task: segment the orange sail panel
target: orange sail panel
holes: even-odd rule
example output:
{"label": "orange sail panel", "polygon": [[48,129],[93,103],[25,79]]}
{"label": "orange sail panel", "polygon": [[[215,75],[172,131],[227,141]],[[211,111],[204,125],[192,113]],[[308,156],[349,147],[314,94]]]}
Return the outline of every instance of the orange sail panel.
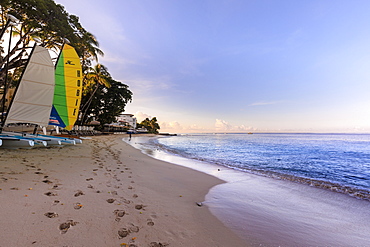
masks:
{"label": "orange sail panel", "polygon": [[55,87],[53,105],[50,116],[50,120],[49,124],[59,126],[68,130],[71,130],[78,116],[79,108],[81,100],[82,90],[82,70],[79,58],[75,50],[72,46],[65,44],[62,49],[57,62],[55,72]]}

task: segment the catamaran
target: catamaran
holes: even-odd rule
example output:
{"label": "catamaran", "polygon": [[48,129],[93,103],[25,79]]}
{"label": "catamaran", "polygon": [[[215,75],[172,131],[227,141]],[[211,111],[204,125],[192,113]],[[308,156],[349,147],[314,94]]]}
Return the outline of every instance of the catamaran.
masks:
{"label": "catamaran", "polygon": [[[30,56],[23,72],[20,80],[8,109],[4,123],[4,126],[13,123],[30,123],[43,126],[46,126],[48,122],[49,114],[52,103],[54,88],[54,67],[49,53],[47,49],[37,45],[35,45],[32,50]],[[18,146],[23,148],[26,147],[43,146],[47,145],[45,141],[40,139],[34,140],[20,136],[15,133],[6,133],[2,132],[0,137],[3,141],[2,147],[9,147],[13,148]],[[14,142],[14,138],[19,140]]]}
{"label": "catamaran", "polygon": [[[32,51],[29,59],[11,103],[5,121],[5,125],[13,123],[29,123],[41,126],[46,126],[50,124],[70,129],[76,120],[80,103],[82,87],[81,78],[81,67],[79,58],[73,47],[65,44],[62,49],[55,68],[55,70],[49,52],[45,48],[35,45]],[[3,131],[0,138],[10,145],[2,145],[2,147],[29,147],[36,147],[48,145],[48,146],[73,145],[77,143],[83,143],[80,139],[42,135],[38,135],[26,133],[6,132]],[[13,142],[14,138],[19,139],[19,142]],[[28,141],[33,140],[33,145]]]}
{"label": "catamaran", "polygon": [[35,144],[33,140],[17,138],[18,137],[6,136],[1,136],[0,139],[2,142],[1,148],[7,148],[11,149],[20,148],[33,148]]}

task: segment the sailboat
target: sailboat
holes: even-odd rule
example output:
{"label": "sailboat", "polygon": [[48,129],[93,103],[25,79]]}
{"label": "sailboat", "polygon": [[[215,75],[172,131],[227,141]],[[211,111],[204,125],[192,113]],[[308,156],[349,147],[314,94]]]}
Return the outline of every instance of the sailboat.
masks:
{"label": "sailboat", "polygon": [[25,139],[16,137],[17,136],[12,136],[2,135],[0,141],[1,139],[2,143],[1,148],[15,149],[20,148],[33,148],[35,145],[34,141],[29,139]]}
{"label": "sailboat", "polygon": [[[46,127],[49,121],[50,110],[52,105],[54,88],[55,83],[54,76],[54,66],[49,53],[47,49],[41,46],[35,45],[32,50],[29,58],[13,97],[8,110],[4,124],[4,126],[13,123],[29,123]],[[32,139],[23,137],[16,133],[2,132],[0,139],[2,139],[2,147],[9,148],[43,146],[47,145],[45,140],[39,139]]]}
{"label": "sailboat", "polygon": [[44,126],[48,125],[51,106],[52,106],[55,81],[54,78],[54,67],[49,53],[47,49],[41,46],[35,45],[29,59],[13,98],[5,120],[5,125],[12,123],[29,123]]}
{"label": "sailboat", "polygon": [[[78,82],[79,87],[64,86],[65,90],[62,90],[61,82],[70,82],[73,77],[70,73],[75,73],[80,79],[81,75],[81,68],[80,61],[76,53],[72,47],[68,45],[64,45],[55,68],[53,64],[48,51],[44,48],[36,45],[31,53],[28,63],[25,69],[15,93],[8,112],[5,124],[16,123],[29,123],[41,126],[47,126],[52,118],[51,114],[57,112],[56,119],[62,119],[58,122],[59,126],[69,129],[71,127],[65,125],[63,104],[67,104],[68,100],[61,100],[63,91],[69,94],[74,90],[80,90],[74,94],[81,95],[81,78]],[[42,135],[34,135],[26,133],[5,132],[3,131],[0,137],[8,143],[2,146],[11,148],[18,147],[24,148],[28,144],[34,147],[69,145],[75,145],[83,142],[79,139]],[[80,98],[74,97],[75,101],[75,108],[71,112],[78,112]],[[77,117],[73,120],[66,119],[73,125]],[[79,70],[78,72],[73,68],[79,64]],[[71,48],[74,52],[74,57],[71,56]],[[14,138],[21,140],[14,143]],[[58,87],[56,87],[56,80],[58,80]],[[56,125],[56,120],[51,123]],[[58,112],[63,112],[59,116]],[[28,140],[33,140],[33,145],[30,141]],[[25,146],[19,143],[25,143]]]}
{"label": "sailboat", "polygon": [[74,48],[68,44],[64,44],[63,46],[56,65],[55,74],[55,88],[53,101],[49,124],[63,128],[71,131],[77,119],[82,95],[82,70],[79,58]]}

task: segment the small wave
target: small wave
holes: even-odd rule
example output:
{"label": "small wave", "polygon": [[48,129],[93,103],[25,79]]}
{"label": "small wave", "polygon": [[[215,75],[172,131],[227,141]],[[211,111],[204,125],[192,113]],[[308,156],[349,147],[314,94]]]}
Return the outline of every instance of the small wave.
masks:
{"label": "small wave", "polygon": [[259,175],[275,179],[284,180],[297,183],[302,184],[308,185],[312,187],[328,190],[339,193],[345,194],[355,198],[370,201],[370,191],[358,188],[342,185],[341,184],[327,181],[309,178],[301,177],[273,171],[269,171],[257,169],[252,169],[244,167],[238,167],[232,166],[222,163],[199,157],[194,157],[190,154],[185,153],[178,150],[171,149],[162,144],[156,143],[157,147],[167,153],[174,155],[196,160],[198,161],[210,163],[217,165],[226,167],[243,172],[247,172],[255,175]]}
{"label": "small wave", "polygon": [[266,170],[251,167],[247,167],[242,164],[239,166],[237,161],[235,159],[232,163],[232,166],[230,162],[196,156],[195,153],[189,153],[182,149],[178,147],[176,149],[163,144],[159,142],[157,138],[152,138],[149,142],[152,149],[157,151],[159,150],[169,154],[203,162],[209,163],[230,168],[236,170],[243,172],[247,172],[253,174],[267,177],[275,179],[284,180],[301,184],[307,185],[313,187],[331,191],[344,194],[359,199],[370,201],[370,191],[365,189],[359,188],[354,187],[330,181],[317,179],[294,175],[276,171]]}
{"label": "small wave", "polygon": [[258,171],[259,175],[264,175],[272,178],[289,181],[302,184],[308,185],[314,187],[344,194],[360,199],[370,201],[370,191],[362,189],[342,185],[337,183],[326,181],[314,179],[295,176],[286,174],[282,174],[277,172],[265,171]]}
{"label": "small wave", "polygon": [[355,198],[370,201],[370,191],[363,189],[342,185],[341,184],[327,181],[309,178],[301,177],[273,171],[269,171],[257,169],[252,169],[244,167],[238,167],[232,166],[215,161],[211,161],[207,159],[199,157],[191,157],[191,155],[186,155],[185,153],[168,148],[163,145],[160,145],[162,150],[170,154],[171,154],[203,162],[211,163],[217,165],[226,167],[243,172],[247,172],[256,175],[258,175],[275,179],[284,180],[297,183],[306,185],[317,188],[328,190],[339,193],[345,194]]}

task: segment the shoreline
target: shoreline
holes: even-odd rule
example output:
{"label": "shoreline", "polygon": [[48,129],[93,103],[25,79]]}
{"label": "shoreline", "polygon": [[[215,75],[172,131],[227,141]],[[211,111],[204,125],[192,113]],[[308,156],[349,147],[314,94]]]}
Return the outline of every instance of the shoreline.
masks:
{"label": "shoreline", "polygon": [[370,207],[369,201],[352,197],[348,195],[285,180],[281,180],[239,171],[216,165],[172,155],[158,150],[145,150],[144,152],[156,158],[175,164],[191,168],[216,177],[227,182],[212,187],[206,197],[205,204],[210,208],[211,212],[227,226],[253,246],[366,246],[370,239],[368,235],[370,228],[370,217],[367,212]]}
{"label": "shoreline", "polygon": [[96,136],[80,145],[60,148],[21,150],[0,150],[0,193],[1,207],[0,214],[3,223],[0,227],[0,246],[155,246],[249,246],[216,218],[206,206],[198,207],[195,202],[202,202],[210,189],[224,182],[210,175],[154,159],[122,141],[122,135]]}

